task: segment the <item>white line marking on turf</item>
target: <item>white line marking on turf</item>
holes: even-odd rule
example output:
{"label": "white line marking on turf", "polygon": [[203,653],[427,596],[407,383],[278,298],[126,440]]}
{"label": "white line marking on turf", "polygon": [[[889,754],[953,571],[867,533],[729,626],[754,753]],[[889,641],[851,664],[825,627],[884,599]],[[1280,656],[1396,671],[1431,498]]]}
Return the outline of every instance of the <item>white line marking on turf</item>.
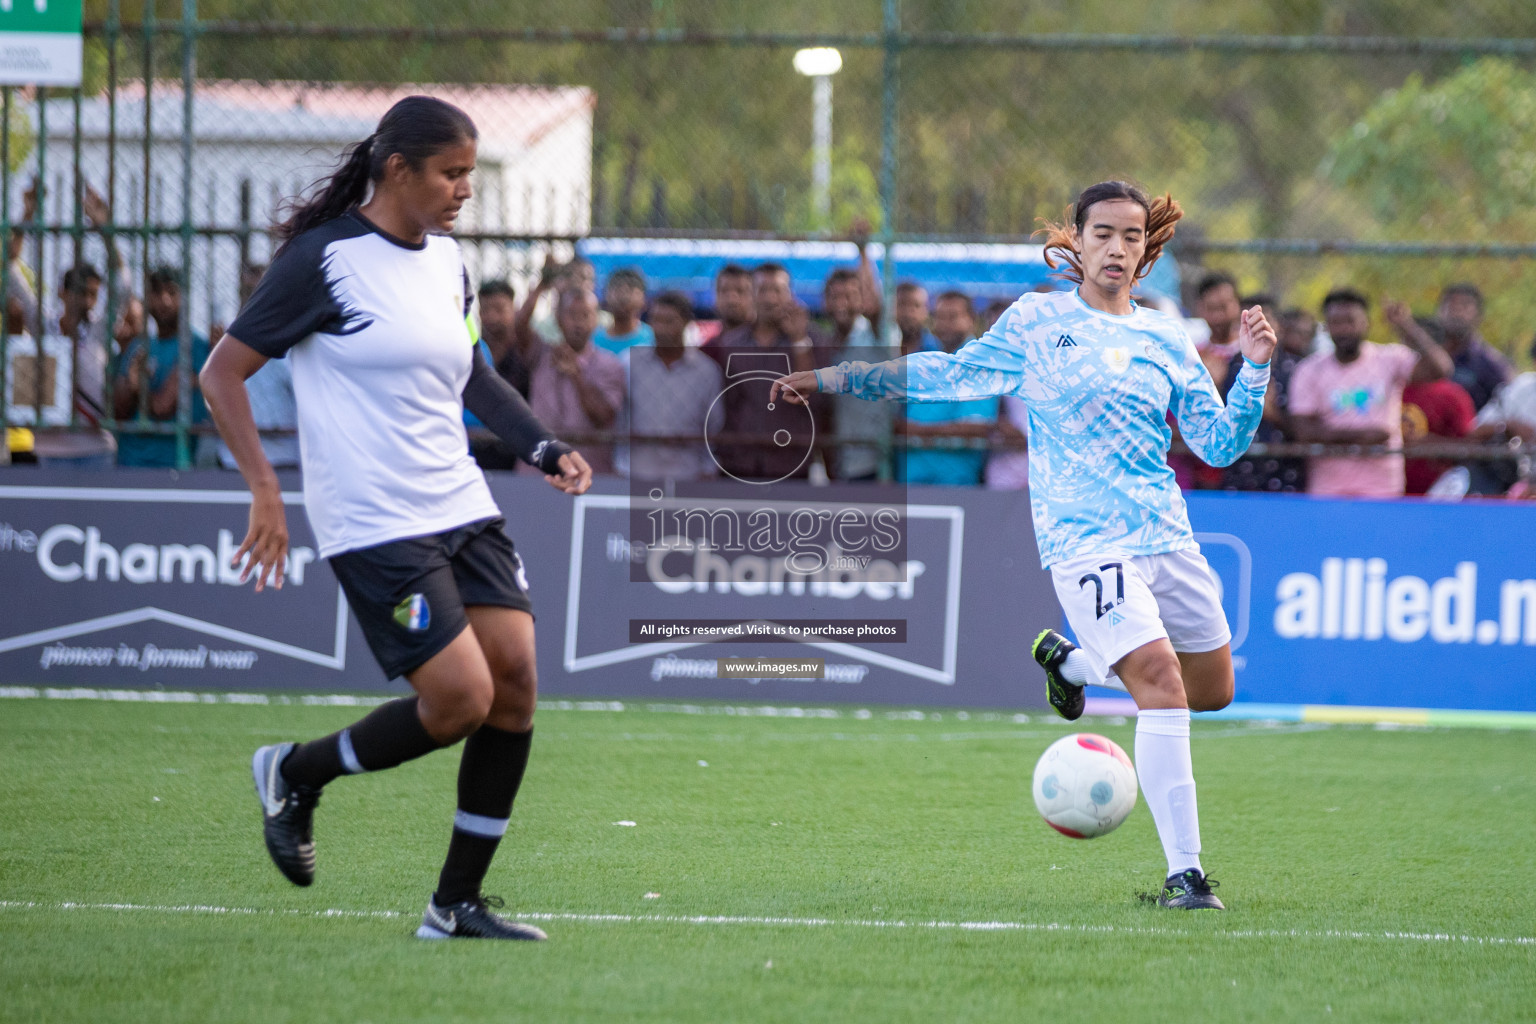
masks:
{"label": "white line marking on turf", "polygon": [[[516,912],[508,915],[517,919],[602,924],[680,924],[704,926],[832,927],[993,932],[1048,932],[1108,935],[1277,939],[1337,939],[1357,941],[1400,941],[1488,946],[1536,947],[1536,937],[1480,936],[1438,932],[1271,929],[1192,930],[1144,926],[1002,921],[945,921],[812,918],[733,915],[670,915],[604,914],[564,912]],[[0,910],[83,910],[177,914],[235,915],[362,919],[397,919],[407,916],[403,911],[371,910],[225,907],[201,904],[160,905],[125,903],[97,903],[0,900]]]}
{"label": "white line marking on turf", "polygon": [[[539,711],[617,712],[638,711],[663,714],[700,715],[742,718],[838,719],[936,722],[945,721],[1044,725],[1064,732],[1072,725],[1036,711],[1033,716],[1020,712],[948,711],[846,709],[764,705],[702,705],[663,703],[628,703],[606,700],[577,701],[556,699],[538,701]],[[78,687],[38,687],[9,685],[0,687],[0,699],[30,699],[168,704],[225,704],[263,706],[301,705],[306,706],[373,707],[394,699],[394,695],[325,694],[286,694],[174,691]],[[1332,728],[1332,723],[1292,723],[1258,719],[1218,731],[1200,730],[1194,735],[1200,739],[1316,731]],[[1035,738],[1046,733],[981,733],[946,734],[937,738],[948,742],[1003,738]],[[1106,726],[1126,725],[1128,720],[1120,715],[1098,716],[1087,715],[1080,722]],[[819,740],[824,735],[778,736],[769,738]],[[899,737],[882,735],[870,739],[920,739],[915,733]],[[835,734],[832,739],[854,738]]]}
{"label": "white line marking on turf", "polygon": [[373,911],[334,909],[315,911],[298,909],[225,907],[201,904],[155,905],[124,903],[49,902],[0,900],[0,909],[88,910],[105,911],[136,911],[171,914],[249,915],[260,916],[294,916],[324,918],[384,918],[395,919],[403,916],[400,911],[378,910]]}

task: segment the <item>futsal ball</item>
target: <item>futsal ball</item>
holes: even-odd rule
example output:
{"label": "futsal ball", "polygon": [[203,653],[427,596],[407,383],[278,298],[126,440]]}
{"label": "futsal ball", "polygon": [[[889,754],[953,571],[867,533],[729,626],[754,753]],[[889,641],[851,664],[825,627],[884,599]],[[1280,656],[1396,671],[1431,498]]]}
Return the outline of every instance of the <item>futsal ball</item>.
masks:
{"label": "futsal ball", "polygon": [[1132,762],[1121,747],[1108,738],[1096,734],[1080,733],[1066,736],[1049,746],[1037,762],[1033,778],[1033,796],[1040,814],[1051,827],[1071,838],[1086,839],[1108,834],[1123,822],[1135,805],[1137,797],[1137,782]]}

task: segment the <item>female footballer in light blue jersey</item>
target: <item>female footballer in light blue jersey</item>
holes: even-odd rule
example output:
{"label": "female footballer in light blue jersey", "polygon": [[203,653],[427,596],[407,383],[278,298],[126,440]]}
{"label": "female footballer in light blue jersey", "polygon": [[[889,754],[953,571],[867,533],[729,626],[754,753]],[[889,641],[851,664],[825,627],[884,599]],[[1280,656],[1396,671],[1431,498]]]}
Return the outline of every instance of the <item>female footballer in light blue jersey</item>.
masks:
{"label": "female footballer in light blue jersey", "polygon": [[1239,342],[1245,361],[1225,405],[1179,319],[1132,302],[1131,291],[1157,259],[1183,213],[1169,195],[1152,201],[1135,185],[1110,180],[1083,191],[1062,224],[1049,226],[1046,259],[1079,285],[1073,291],[1024,295],[982,336],[953,353],[925,352],[878,364],[851,362],[780,378],[770,396],[794,403],[813,390],[913,401],[953,400],[1016,394],[1029,407],[1031,512],[1040,552],[1081,648],[1051,629],[1043,630],[1032,645],[1035,658],[1046,670],[1049,702],[1069,721],[1083,714],[1085,683],[1123,687],[1139,705],[1135,750],[1138,775],[1169,863],[1160,904],[1185,909],[1224,909],[1203,872],[1189,740],[1190,710],[1217,710],[1231,702],[1234,685],[1229,632],[1216,582],[1193,537],[1184,501],[1166,459],[1172,434],[1165,417],[1171,410],[1190,449],[1213,466],[1230,465],[1249,445],[1262,413],[1275,334],[1257,306],[1242,313]]}

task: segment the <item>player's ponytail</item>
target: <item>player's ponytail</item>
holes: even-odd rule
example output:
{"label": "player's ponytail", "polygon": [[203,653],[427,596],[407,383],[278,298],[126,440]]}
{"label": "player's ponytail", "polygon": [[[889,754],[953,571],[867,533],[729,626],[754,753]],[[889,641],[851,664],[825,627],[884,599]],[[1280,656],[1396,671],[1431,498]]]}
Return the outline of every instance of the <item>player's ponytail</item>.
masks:
{"label": "player's ponytail", "polygon": [[288,217],[274,228],[274,235],[284,243],[310,229],[339,216],[363,200],[370,178],[375,136],[370,136],[346,149],[339,167],[330,175],[315,184],[313,193],[308,200],[292,199],[287,204]]}
{"label": "player's ponytail", "polygon": [[1183,217],[1182,206],[1167,192],[1152,201],[1148,209],[1147,226],[1145,234],[1146,247],[1134,279],[1139,281],[1149,273],[1168,242],[1174,237],[1176,222]]}
{"label": "player's ponytail", "polygon": [[382,181],[389,156],[399,153],[411,168],[419,170],[427,158],[449,147],[477,139],[477,131],[470,117],[456,106],[428,96],[409,96],[395,103],[383,116],[373,134],[347,148],[336,171],[312,185],[309,199],[295,198],[286,205],[287,217],[274,227],[274,235],[285,245],[299,234],[346,213],[366,199],[369,184]]}
{"label": "player's ponytail", "polygon": [[1076,249],[1089,209],[1100,201],[1128,200],[1138,203],[1147,212],[1146,247],[1133,279],[1138,281],[1146,276],[1175,232],[1175,224],[1183,215],[1182,207],[1167,193],[1151,201],[1142,189],[1131,183],[1116,180],[1098,183],[1084,190],[1073,204],[1068,207],[1061,222],[1043,221],[1040,229],[1034,233],[1046,235],[1043,254],[1047,265],[1065,277],[1080,284],[1083,280],[1083,270]]}

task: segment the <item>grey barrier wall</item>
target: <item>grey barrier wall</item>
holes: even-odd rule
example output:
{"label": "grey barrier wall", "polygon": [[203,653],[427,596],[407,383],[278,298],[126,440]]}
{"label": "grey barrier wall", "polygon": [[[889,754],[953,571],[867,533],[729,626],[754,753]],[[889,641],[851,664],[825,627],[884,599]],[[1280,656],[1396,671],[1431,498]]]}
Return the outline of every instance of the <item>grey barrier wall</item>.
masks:
{"label": "grey barrier wall", "polygon": [[[526,569],[536,607],[541,694],[549,695],[1000,707],[1040,707],[1044,690],[1027,654],[1030,637],[1061,619],[1048,576],[1039,567],[1026,494],[943,488],[868,488],[867,503],[904,502],[905,543],[894,573],[832,571],[802,586],[769,587],[731,574],[732,566],[708,551],[674,552],[635,573],[630,498],[618,480],[601,480],[591,494],[572,500],[533,476],[490,474],[491,487]],[[74,473],[14,467],[0,472],[0,685],[218,690],[403,691],[404,681],[387,681],[370,655],[328,565],[317,557],[295,478],[288,481],[291,575],[282,590],[257,593],[226,565],[245,533],[249,500],[238,477],[227,473]],[[644,623],[662,620],[723,620],[746,623],[832,623],[832,629],[804,641],[696,643],[644,632]],[[718,678],[717,658],[803,656],[825,661],[823,679]],[[812,507],[827,500],[815,488],[776,490],[776,500]],[[884,623],[887,635],[868,642],[857,637],[856,623]]]}

